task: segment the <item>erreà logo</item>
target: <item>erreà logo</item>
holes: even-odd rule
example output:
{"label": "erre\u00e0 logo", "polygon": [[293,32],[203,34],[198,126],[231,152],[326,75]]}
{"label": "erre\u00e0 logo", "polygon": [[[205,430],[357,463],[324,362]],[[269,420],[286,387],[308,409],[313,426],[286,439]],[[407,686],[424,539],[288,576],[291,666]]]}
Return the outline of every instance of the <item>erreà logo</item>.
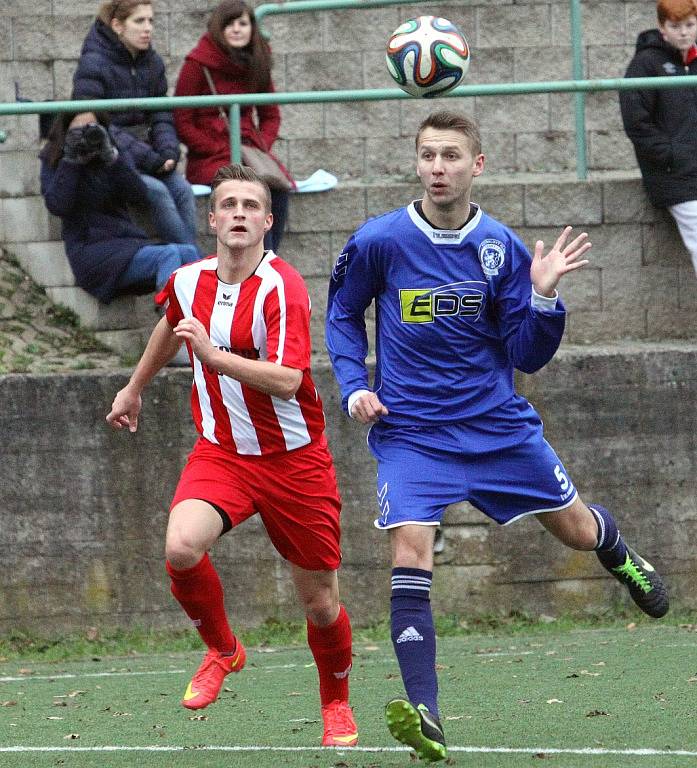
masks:
{"label": "erre\u00e0 logo", "polygon": [[433,323],[437,318],[454,317],[459,317],[471,319],[477,319],[481,312],[484,301],[484,295],[482,290],[460,284],[431,289],[400,289],[399,293],[400,299],[401,319],[403,323],[415,324],[422,323]]}
{"label": "erre\u00e0 logo", "polygon": [[223,291],[221,292],[222,298],[217,300],[216,305],[221,306],[234,307],[235,305],[234,301],[231,301],[233,293],[227,294]]}

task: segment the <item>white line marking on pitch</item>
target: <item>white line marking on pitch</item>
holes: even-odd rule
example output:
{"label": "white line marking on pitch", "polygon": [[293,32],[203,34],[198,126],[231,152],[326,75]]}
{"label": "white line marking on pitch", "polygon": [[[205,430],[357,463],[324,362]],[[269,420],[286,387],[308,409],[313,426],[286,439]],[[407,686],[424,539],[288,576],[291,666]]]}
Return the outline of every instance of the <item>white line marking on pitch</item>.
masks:
{"label": "white line marking on pitch", "polygon": [[[258,745],[254,746],[208,746],[196,747],[174,746],[111,746],[89,747],[28,747],[24,746],[0,747],[0,753],[110,752],[159,752],[174,753],[187,751],[216,752],[316,752],[320,747],[278,747]],[[522,748],[500,747],[448,746],[448,752],[476,753],[529,754],[567,754],[591,756],[619,755],[626,756],[646,756],[659,757],[664,756],[697,757],[697,751],[677,749],[673,750],[663,750],[647,748],[627,749],[583,748]],[[405,752],[412,751],[406,747],[355,747],[351,748],[320,748],[324,750],[329,749],[344,754],[355,752],[374,753]]]}
{"label": "white line marking on pitch", "polygon": [[52,675],[32,675],[9,677],[0,677],[0,682],[29,682],[35,680],[50,680],[73,679],[87,677],[106,677],[129,676],[161,675],[176,674],[181,674],[186,672],[186,670],[163,670],[159,671],[138,671],[116,672],[82,673],[67,673]]}

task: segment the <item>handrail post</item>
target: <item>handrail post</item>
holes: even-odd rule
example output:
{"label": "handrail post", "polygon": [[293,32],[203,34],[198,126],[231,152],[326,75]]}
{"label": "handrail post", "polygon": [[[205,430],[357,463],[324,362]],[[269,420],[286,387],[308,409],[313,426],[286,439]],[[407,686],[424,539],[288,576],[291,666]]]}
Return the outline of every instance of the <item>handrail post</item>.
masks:
{"label": "handrail post", "polygon": [[[576,149],[576,163],[577,179],[582,180],[587,180],[587,157],[585,111],[586,95],[584,91],[580,91],[575,94],[575,127]],[[582,34],[581,0],[570,0],[571,35],[572,39],[573,65],[573,80],[582,80],[584,76]]]}
{"label": "handrail post", "polygon": [[229,109],[229,121],[230,143],[230,155],[232,163],[241,163],[241,108],[239,103],[231,103]]}

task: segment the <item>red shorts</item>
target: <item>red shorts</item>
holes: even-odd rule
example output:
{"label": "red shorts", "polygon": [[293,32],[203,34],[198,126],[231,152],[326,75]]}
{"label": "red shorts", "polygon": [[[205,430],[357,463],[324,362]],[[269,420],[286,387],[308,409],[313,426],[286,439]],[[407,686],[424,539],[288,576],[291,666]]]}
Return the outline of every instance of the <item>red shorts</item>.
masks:
{"label": "red shorts", "polygon": [[235,455],[204,439],[198,439],[182,472],[170,509],[186,499],[202,499],[223,510],[234,527],[258,512],[274,546],[284,559],[306,570],[337,570],[341,561],[339,520],[341,505],[332,458],[324,440],[284,454],[267,457]]}

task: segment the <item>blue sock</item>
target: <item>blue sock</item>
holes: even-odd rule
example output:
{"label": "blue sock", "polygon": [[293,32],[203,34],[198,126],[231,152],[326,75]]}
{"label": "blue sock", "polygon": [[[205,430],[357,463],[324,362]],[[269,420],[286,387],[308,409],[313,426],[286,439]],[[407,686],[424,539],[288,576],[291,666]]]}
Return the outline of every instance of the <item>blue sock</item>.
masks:
{"label": "blue sock", "polygon": [[600,561],[606,568],[614,568],[624,564],[626,559],[627,550],[625,542],[620,534],[614,519],[608,510],[597,504],[588,507],[595,517],[598,527],[598,540],[595,550]]}
{"label": "blue sock", "polygon": [[430,600],[430,590],[432,579],[432,572],[414,568],[397,567],[392,570],[391,615],[391,636],[408,699],[415,707],[423,703],[434,716],[438,718],[438,684],[435,666],[436,662],[436,642]]}

